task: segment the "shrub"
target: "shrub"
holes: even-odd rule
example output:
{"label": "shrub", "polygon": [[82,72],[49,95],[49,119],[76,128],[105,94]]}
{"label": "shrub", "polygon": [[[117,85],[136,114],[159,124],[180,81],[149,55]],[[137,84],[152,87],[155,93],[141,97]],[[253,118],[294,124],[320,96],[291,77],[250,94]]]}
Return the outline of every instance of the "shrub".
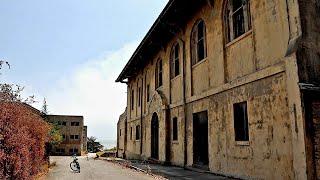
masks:
{"label": "shrub", "polygon": [[17,102],[11,102],[3,103],[0,103],[0,136],[1,140],[0,147],[0,179],[32,179],[42,169],[42,165],[46,163],[45,154],[45,145],[48,140],[48,133],[50,126],[44,121],[39,113],[30,106]]}

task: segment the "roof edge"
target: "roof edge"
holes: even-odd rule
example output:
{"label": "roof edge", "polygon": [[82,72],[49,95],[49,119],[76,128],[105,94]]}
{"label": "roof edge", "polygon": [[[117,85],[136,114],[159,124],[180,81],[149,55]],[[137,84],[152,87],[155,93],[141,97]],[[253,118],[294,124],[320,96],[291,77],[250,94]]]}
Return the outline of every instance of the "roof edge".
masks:
{"label": "roof edge", "polygon": [[118,77],[115,82],[119,82],[123,83],[124,77],[122,76],[124,76],[126,72],[133,60],[140,52],[139,52],[141,48],[145,45],[146,41],[150,38],[151,35],[157,27],[162,18],[164,17],[172,5],[176,0],[169,0],[165,7],[160,14],[151,27],[139,45],[127,63]]}

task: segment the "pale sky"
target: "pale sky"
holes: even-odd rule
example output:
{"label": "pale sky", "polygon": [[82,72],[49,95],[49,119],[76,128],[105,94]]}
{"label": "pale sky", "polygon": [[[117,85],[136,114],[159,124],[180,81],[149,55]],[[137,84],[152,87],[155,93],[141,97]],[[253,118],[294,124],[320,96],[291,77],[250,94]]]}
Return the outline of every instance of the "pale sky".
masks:
{"label": "pale sky", "polygon": [[114,82],[124,66],[167,2],[167,0],[123,0],[119,1],[109,0],[0,0],[0,58],[10,62],[12,69],[2,71],[0,78],[0,83],[12,83],[25,86],[24,94],[29,95],[34,94],[39,102],[33,105],[38,108],[42,106],[43,97],[46,97],[50,114],[83,115],[88,126],[88,135],[97,137],[102,141],[116,139],[116,124],[121,113],[126,109],[126,86]]}

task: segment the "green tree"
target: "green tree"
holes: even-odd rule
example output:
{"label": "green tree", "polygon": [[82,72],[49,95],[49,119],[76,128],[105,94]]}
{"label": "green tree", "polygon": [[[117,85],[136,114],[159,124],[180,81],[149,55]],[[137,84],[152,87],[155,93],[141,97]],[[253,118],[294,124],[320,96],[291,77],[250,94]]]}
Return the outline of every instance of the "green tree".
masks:
{"label": "green tree", "polygon": [[63,140],[62,134],[61,134],[60,130],[60,126],[56,123],[49,122],[47,118],[46,118],[49,113],[48,108],[47,102],[45,98],[44,99],[41,112],[42,112],[44,117],[49,125],[50,125],[50,129],[49,134],[50,140],[49,142],[51,146],[54,146],[60,144]]}
{"label": "green tree", "polygon": [[87,141],[87,148],[89,152],[95,152],[93,153],[99,152],[103,150],[103,145],[101,145],[101,143],[96,141],[97,139],[98,138],[92,136],[88,138]]}

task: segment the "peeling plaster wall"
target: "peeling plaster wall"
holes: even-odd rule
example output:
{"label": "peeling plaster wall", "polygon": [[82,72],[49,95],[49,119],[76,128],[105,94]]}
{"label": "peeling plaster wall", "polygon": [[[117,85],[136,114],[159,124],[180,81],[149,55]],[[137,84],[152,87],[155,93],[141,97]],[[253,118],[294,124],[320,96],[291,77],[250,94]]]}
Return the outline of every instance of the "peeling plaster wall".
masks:
{"label": "peeling plaster wall", "polygon": [[[117,146],[118,157],[124,158],[125,146],[125,137],[126,135],[125,130],[126,132],[125,126],[126,116],[126,112],[120,116],[117,126],[117,144],[118,148]],[[121,137],[120,134],[120,128],[121,130]]]}
{"label": "peeling plaster wall", "polygon": [[[164,162],[168,160],[174,165],[183,166],[193,166],[193,113],[208,111],[209,133],[209,167],[211,172],[245,178],[272,179],[306,179],[304,132],[301,98],[299,87],[297,60],[295,54],[285,58],[288,48],[288,40],[290,40],[290,29],[299,29],[299,27],[289,27],[287,9],[286,1],[268,0],[250,1],[252,29],[244,35],[230,43],[225,44],[224,35],[223,10],[224,0],[215,0],[214,6],[206,5],[193,15],[180,32],[153,57],[143,70],[138,71],[136,75],[129,79],[128,91],[135,90],[135,108],[131,110],[131,97],[128,92],[128,108],[127,149],[126,154],[129,159],[148,159],[151,155],[151,121],[153,113],[157,113],[159,120],[159,161]],[[202,18],[206,24],[207,58],[191,68],[190,51],[190,35],[195,22]],[[250,141],[248,145],[239,145],[234,139],[233,104],[247,100],[248,107]],[[180,66],[181,74],[174,79],[170,79],[170,54],[172,46],[177,42],[182,43]],[[163,86],[157,89],[155,87],[155,65],[158,59],[162,59],[163,65]],[[168,135],[165,128],[172,127],[172,121],[174,117],[178,117],[178,141],[172,142],[172,128]],[[137,90],[140,85],[143,90],[143,100],[142,107],[137,107]],[[135,141],[135,126],[142,124],[142,140]],[[307,32],[313,32],[313,47],[319,50],[316,29],[312,28]],[[146,100],[146,84],[150,84],[150,102]],[[133,127],[133,137],[130,141],[130,127]],[[297,57],[305,57],[301,49]],[[169,157],[166,148],[169,143]],[[318,27],[315,22],[310,27]],[[185,136],[187,141],[186,147],[184,144]],[[307,15],[315,12],[306,12]],[[140,152],[142,142],[142,155]]]}
{"label": "peeling plaster wall", "polygon": [[[209,104],[209,132],[210,136],[209,140],[210,148],[209,154],[210,160],[210,170],[223,174],[230,174],[242,177],[246,177],[268,179],[293,179],[291,128],[289,117],[286,87],[286,79],[284,73],[281,73],[269,78],[254,82],[210,97]],[[249,133],[249,145],[241,145],[235,142],[233,108],[233,104],[237,103],[247,101],[248,105]]]}

